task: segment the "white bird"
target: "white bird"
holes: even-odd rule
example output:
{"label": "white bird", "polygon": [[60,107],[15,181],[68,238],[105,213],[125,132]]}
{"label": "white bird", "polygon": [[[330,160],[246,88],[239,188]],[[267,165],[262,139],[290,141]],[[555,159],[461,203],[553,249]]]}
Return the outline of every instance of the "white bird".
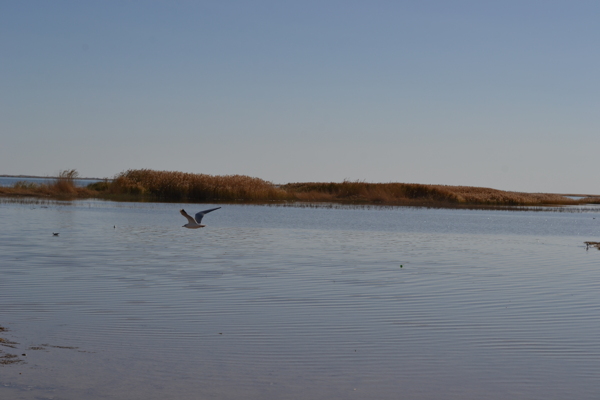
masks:
{"label": "white bird", "polygon": [[185,210],[183,209],[180,210],[181,215],[182,215],[187,218],[189,222],[182,226],[191,229],[195,229],[205,227],[205,225],[201,225],[200,223],[204,215],[208,213],[221,208],[222,207],[218,207],[216,208],[210,209],[199,212],[195,214],[194,218],[187,214]]}

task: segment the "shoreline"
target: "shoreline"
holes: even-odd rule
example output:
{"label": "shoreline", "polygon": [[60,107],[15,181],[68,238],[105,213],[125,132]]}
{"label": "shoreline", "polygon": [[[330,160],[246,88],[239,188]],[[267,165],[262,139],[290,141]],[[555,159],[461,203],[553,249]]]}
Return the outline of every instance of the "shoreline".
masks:
{"label": "shoreline", "polygon": [[[0,177],[16,179],[44,179],[43,183],[20,181],[14,182],[12,186],[0,186],[0,197],[33,198],[55,200],[95,199],[131,202],[265,204],[308,206],[333,204],[355,206],[386,206],[403,207],[503,209],[536,208],[545,209],[600,204],[600,195],[537,193],[507,191],[483,187],[440,185],[395,182],[387,183],[370,183],[362,181],[324,182],[297,182],[277,185],[259,178],[242,175],[213,175],[142,169],[124,171],[112,179],[80,178],[76,170],[63,171],[56,177],[43,177],[28,175],[0,175]],[[78,181],[96,181],[83,186],[77,186]]]}
{"label": "shoreline", "polygon": [[398,208],[404,207],[411,208],[445,209],[464,210],[516,211],[565,212],[588,212],[600,211],[600,204],[594,203],[546,204],[511,205],[491,205],[481,204],[425,202],[421,201],[398,203],[378,203],[343,201],[245,201],[217,200],[205,201],[183,200],[164,200],[153,198],[134,198],[127,196],[84,196],[80,197],[66,196],[18,195],[13,195],[0,193],[0,203],[49,204],[56,202],[66,202],[90,200],[129,203],[158,203],[236,205],[281,207],[314,208],[321,208],[342,209],[346,208],[357,209]]}
{"label": "shoreline", "polygon": [[[26,175],[14,175],[0,174],[0,178],[17,178],[38,179],[56,179],[56,177],[52,176],[48,176]],[[101,181],[108,180],[112,180],[112,178],[106,178],[84,177],[78,177],[75,179],[80,180],[96,180]]]}

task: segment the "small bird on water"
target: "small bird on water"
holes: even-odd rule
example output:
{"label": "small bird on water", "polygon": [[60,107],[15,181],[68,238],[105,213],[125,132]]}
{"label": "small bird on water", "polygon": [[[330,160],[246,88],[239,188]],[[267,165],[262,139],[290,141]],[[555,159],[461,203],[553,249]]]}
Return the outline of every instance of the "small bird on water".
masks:
{"label": "small bird on water", "polygon": [[53,236],[59,236],[59,233],[57,233],[53,232]]}
{"label": "small bird on water", "polygon": [[185,210],[183,209],[180,210],[181,215],[182,215],[187,218],[189,222],[182,226],[191,229],[195,229],[204,227],[207,225],[201,225],[200,223],[205,214],[221,208],[222,207],[218,207],[216,208],[210,209],[199,212],[195,214],[194,218],[187,214]]}

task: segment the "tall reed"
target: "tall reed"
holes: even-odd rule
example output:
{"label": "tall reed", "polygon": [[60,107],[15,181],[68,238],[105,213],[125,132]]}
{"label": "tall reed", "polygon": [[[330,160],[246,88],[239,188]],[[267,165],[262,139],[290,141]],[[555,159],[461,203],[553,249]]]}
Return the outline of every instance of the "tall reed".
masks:
{"label": "tall reed", "polygon": [[18,181],[11,187],[0,187],[0,195],[7,196],[18,196],[23,197],[27,196],[38,197],[52,197],[62,199],[69,199],[81,197],[92,197],[99,192],[92,190],[76,186],[75,180],[79,177],[79,173],[74,169],[60,171],[57,175],[47,183],[38,183],[23,181]]}
{"label": "tall reed", "polygon": [[109,193],[122,194],[149,195],[164,200],[224,201],[234,201],[239,200],[252,201],[287,200],[287,193],[268,182],[261,179],[242,175],[230,175],[218,176],[168,171],[157,171],[146,169],[124,171],[117,175],[109,186]]}
{"label": "tall reed", "polygon": [[57,177],[54,178],[53,182],[49,185],[50,189],[56,192],[64,194],[74,194],[78,191],[75,184],[75,180],[79,177],[79,173],[75,168],[70,170],[63,170],[58,173]]}

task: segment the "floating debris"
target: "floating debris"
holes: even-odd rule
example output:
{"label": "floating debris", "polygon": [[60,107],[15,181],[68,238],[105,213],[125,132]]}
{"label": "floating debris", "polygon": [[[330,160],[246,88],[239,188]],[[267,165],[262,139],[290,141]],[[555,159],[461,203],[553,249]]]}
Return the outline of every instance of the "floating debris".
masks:
{"label": "floating debris", "polygon": [[8,339],[0,338],[0,346],[8,347],[12,348],[16,348],[15,344],[16,345],[19,344],[19,343],[7,340]]}
{"label": "floating debris", "polygon": [[2,354],[4,355],[0,355],[0,365],[7,365],[11,364],[20,363],[24,361],[20,359],[19,359],[17,355],[13,354]]}
{"label": "floating debris", "polygon": [[[11,364],[20,363],[24,360],[19,359],[17,355],[13,354],[5,353],[0,349],[0,365],[7,365]],[[0,338],[0,345],[11,348],[15,348],[18,343],[10,341],[4,338]],[[0,332],[5,332],[7,329],[1,326],[0,327]]]}

